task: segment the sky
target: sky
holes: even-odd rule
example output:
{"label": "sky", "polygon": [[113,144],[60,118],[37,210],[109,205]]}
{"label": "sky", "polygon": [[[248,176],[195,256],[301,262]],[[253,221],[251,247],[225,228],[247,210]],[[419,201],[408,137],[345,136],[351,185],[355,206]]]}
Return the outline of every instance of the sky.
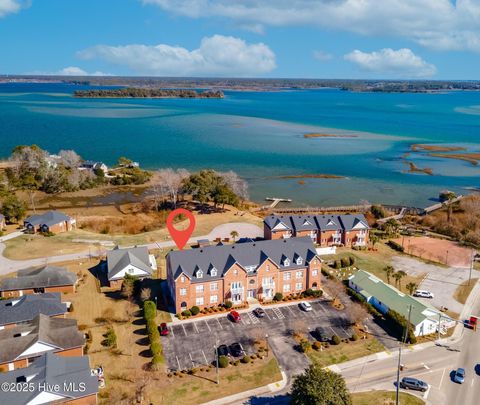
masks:
{"label": "sky", "polygon": [[161,76],[233,77],[392,79],[429,79],[478,80],[480,60],[480,0],[89,0],[0,0],[0,74],[31,74]]}

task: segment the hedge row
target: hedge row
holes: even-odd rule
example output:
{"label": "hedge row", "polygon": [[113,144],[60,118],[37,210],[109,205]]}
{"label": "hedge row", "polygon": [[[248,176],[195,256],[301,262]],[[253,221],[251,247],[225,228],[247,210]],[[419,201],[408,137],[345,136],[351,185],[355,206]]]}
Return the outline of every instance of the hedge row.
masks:
{"label": "hedge row", "polygon": [[[399,337],[403,338],[405,331],[407,327],[407,320],[404,316],[399,313],[395,311],[390,309],[386,314],[386,318],[390,323],[392,327]],[[411,324],[409,324],[408,330],[406,338],[406,342],[414,344],[416,343],[416,338],[414,334],[414,330]]]}
{"label": "hedge row", "polygon": [[375,317],[381,317],[381,313],[373,307],[370,303],[366,302],[364,298],[354,290],[350,288],[347,286],[346,290],[347,290],[348,295],[355,301],[359,303],[365,307],[369,313]]}
{"label": "hedge row", "polygon": [[160,334],[155,320],[156,316],[156,306],[155,302],[151,301],[145,301],[143,307],[144,314],[144,318],[146,322],[146,326],[150,343],[150,350],[153,357],[151,362],[154,367],[162,363],[163,363],[162,348],[160,341]]}
{"label": "hedge row", "polygon": [[400,244],[392,240],[389,240],[387,244],[393,249],[400,252],[404,252],[404,247]]}

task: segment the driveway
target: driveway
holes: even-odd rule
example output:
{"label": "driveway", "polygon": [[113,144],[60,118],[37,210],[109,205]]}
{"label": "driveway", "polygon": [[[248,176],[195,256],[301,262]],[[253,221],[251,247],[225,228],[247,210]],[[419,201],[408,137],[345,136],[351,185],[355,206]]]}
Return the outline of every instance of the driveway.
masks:
{"label": "driveway", "polygon": [[[454,312],[458,313],[462,312],[463,305],[453,298],[455,291],[461,283],[469,279],[469,268],[451,267],[446,267],[428,264],[410,257],[402,256],[395,256],[392,260],[393,267],[397,270],[402,270],[409,274],[417,276],[422,274],[426,274],[425,279],[420,283],[419,289],[431,291],[434,295],[434,299],[423,299],[438,308],[443,306]],[[472,270],[472,278],[480,278],[480,271]]]}
{"label": "driveway", "polygon": [[228,345],[237,342],[241,343],[246,353],[251,354],[255,353],[254,344],[255,340],[265,341],[268,333],[268,347],[276,356],[284,371],[289,375],[301,373],[309,363],[305,355],[295,349],[296,343],[292,335],[293,330],[303,332],[313,340],[312,333],[317,326],[321,326],[342,338],[350,337],[346,314],[333,308],[325,301],[312,302],[313,311],[305,312],[299,308],[298,303],[275,307],[264,307],[266,314],[265,318],[258,318],[250,311],[241,312],[241,319],[240,323],[234,323],[227,319],[227,315],[208,317],[190,322],[175,323],[169,326],[171,331],[170,335],[162,338],[163,350],[169,369],[174,370],[187,369],[201,365],[212,364],[215,359],[215,343]]}

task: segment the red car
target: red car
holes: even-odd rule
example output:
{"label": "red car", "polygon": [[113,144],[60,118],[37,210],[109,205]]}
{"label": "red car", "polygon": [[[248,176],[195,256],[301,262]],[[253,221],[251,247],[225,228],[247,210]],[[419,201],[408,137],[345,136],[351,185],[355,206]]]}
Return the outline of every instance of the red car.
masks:
{"label": "red car", "polygon": [[236,323],[241,321],[241,317],[240,314],[236,311],[231,311],[229,314],[232,321]]}
{"label": "red car", "polygon": [[169,334],[169,330],[166,323],[161,323],[159,330],[160,328],[160,335],[163,336],[167,336]]}

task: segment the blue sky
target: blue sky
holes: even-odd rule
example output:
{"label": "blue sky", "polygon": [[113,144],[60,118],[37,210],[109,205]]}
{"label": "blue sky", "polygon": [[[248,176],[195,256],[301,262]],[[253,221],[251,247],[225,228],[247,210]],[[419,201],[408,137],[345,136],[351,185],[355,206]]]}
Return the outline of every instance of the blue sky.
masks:
{"label": "blue sky", "polygon": [[38,0],[0,0],[0,74],[102,74],[125,75],[338,78],[478,79],[478,68],[480,60],[480,0],[308,0]]}

